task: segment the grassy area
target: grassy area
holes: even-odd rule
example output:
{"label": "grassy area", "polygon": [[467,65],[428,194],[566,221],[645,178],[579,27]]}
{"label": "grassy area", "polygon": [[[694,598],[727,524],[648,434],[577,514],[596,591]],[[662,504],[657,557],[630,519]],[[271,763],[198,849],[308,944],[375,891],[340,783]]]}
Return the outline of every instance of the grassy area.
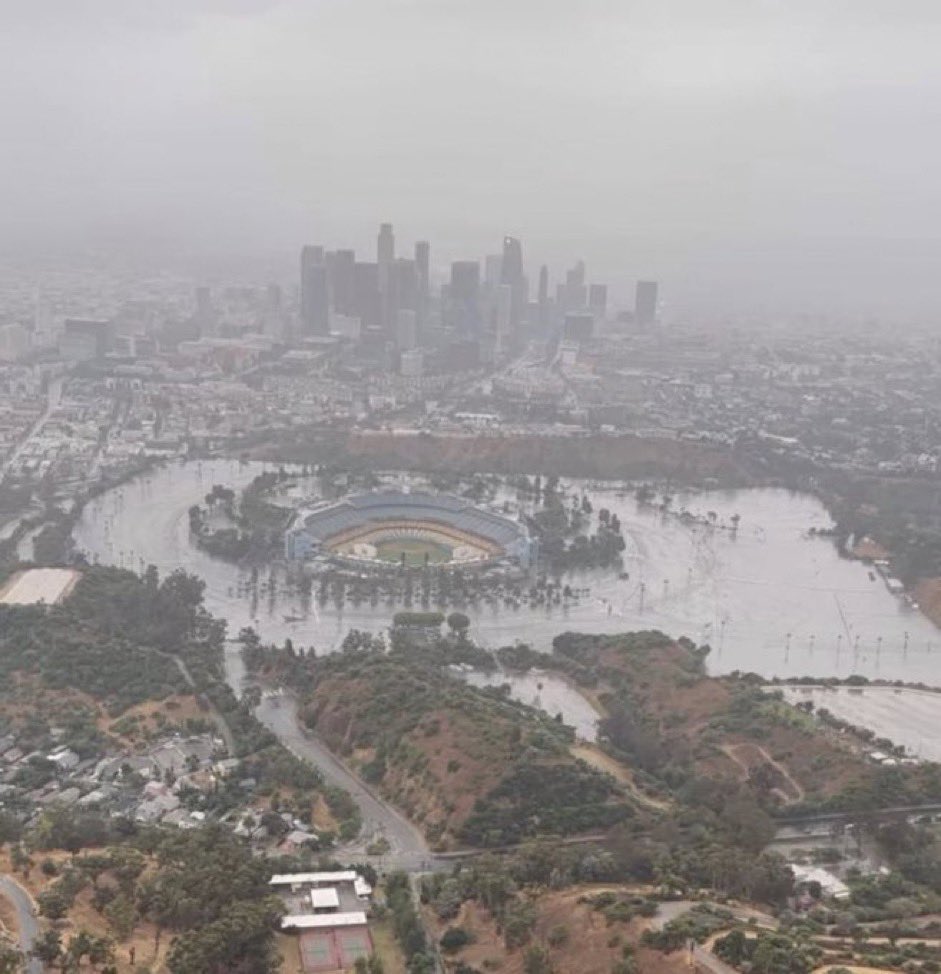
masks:
{"label": "grassy area", "polygon": [[375,951],[382,961],[384,974],[406,974],[406,963],[404,955],[393,931],[391,919],[387,918],[378,922],[370,924],[370,931],[373,940]]}
{"label": "grassy area", "polygon": [[402,538],[382,541],[376,545],[377,555],[380,560],[396,563],[400,563],[404,557],[405,564],[410,567],[420,567],[424,565],[426,554],[429,564],[438,564],[449,561],[452,556],[452,551],[446,545],[424,539],[417,539]]}

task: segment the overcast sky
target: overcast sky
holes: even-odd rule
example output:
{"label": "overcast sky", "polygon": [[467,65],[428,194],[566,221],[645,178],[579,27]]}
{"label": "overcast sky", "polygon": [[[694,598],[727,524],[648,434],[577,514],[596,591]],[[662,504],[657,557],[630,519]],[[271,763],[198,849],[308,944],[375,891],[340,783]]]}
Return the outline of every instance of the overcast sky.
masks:
{"label": "overcast sky", "polygon": [[373,250],[378,221],[392,220],[401,248],[427,236],[437,263],[496,250],[504,232],[520,236],[532,275],[544,259],[556,276],[578,256],[587,260],[590,276],[626,293],[637,277],[658,277],[673,308],[763,308],[941,317],[941,4],[934,0],[254,0],[0,0],[0,117],[3,123],[0,193],[0,245],[9,248],[102,245],[210,253],[292,253],[303,241]]}

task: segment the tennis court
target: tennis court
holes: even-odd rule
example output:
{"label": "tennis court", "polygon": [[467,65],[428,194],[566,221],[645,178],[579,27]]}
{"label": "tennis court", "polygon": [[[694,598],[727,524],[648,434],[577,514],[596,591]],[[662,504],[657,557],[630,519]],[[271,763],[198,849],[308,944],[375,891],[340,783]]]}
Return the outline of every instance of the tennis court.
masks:
{"label": "tennis court", "polygon": [[301,961],[305,971],[315,974],[351,970],[359,957],[368,957],[372,951],[372,943],[368,930],[364,927],[351,929],[305,931],[299,936]]}

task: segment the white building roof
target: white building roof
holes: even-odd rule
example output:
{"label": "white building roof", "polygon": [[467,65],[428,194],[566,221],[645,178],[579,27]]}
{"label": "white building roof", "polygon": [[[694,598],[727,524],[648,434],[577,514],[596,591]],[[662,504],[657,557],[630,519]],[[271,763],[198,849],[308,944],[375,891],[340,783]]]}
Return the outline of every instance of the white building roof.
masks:
{"label": "white building roof", "polygon": [[358,912],[314,915],[291,915],[283,918],[281,924],[282,929],[318,929],[366,925],[367,919],[365,912],[357,911]]}
{"label": "white building roof", "polygon": [[830,896],[836,899],[845,899],[849,897],[850,893],[849,887],[830,871],[817,867],[809,867],[791,863],[791,868],[797,881],[807,883],[815,881],[819,883],[822,890]]}
{"label": "white building roof", "polygon": [[339,896],[337,890],[331,886],[324,888],[315,888],[310,891],[311,904],[314,910],[323,909],[335,909],[339,907]]}
{"label": "white building roof", "polygon": [[358,878],[358,874],[353,870],[346,871],[278,874],[273,876],[269,882],[272,886],[283,885],[334,885],[345,882],[352,883]]}

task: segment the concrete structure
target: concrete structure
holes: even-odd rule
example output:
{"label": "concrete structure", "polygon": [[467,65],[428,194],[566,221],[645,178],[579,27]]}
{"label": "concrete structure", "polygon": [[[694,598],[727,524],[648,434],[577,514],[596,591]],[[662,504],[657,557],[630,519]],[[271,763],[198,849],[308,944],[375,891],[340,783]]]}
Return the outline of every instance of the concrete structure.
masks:
{"label": "concrete structure", "polygon": [[388,491],[354,496],[329,502],[298,512],[285,536],[285,553],[288,560],[301,561],[316,555],[366,562],[381,563],[388,560],[383,549],[427,548],[437,552],[435,564],[479,566],[505,557],[526,568],[533,562],[535,545],[526,528],[516,521],[475,506],[467,499],[445,494]]}
{"label": "concrete structure", "polygon": [[54,568],[34,568],[15,574],[0,591],[0,604],[9,605],[56,604],[67,596],[80,578],[80,573],[72,569]]}

